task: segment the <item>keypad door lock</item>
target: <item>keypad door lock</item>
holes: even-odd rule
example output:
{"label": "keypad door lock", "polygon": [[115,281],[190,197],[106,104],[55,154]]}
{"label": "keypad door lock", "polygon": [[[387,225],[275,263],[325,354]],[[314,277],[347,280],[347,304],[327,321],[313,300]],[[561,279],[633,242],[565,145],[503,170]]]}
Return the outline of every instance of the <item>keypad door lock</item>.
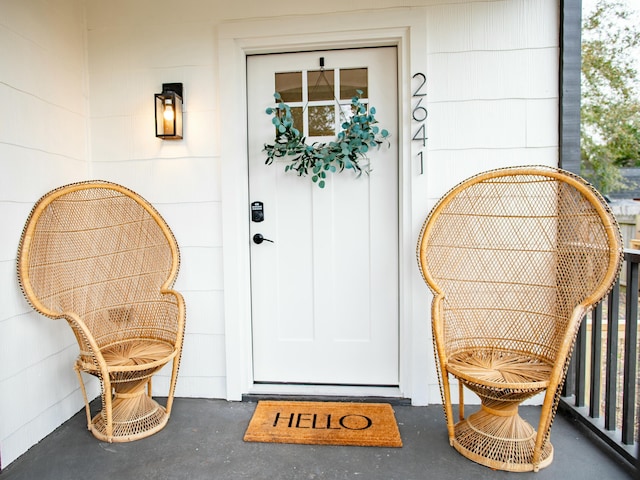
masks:
{"label": "keypad door lock", "polygon": [[260,222],[264,221],[264,207],[263,202],[257,201],[251,203],[251,216],[252,222]]}

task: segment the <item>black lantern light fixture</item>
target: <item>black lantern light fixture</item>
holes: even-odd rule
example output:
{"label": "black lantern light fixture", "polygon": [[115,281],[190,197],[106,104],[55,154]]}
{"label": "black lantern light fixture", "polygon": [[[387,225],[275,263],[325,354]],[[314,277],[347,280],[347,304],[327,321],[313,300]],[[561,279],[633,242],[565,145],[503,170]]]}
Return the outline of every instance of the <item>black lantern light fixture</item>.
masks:
{"label": "black lantern light fixture", "polygon": [[156,137],[164,139],[183,139],[183,114],[182,110],[183,100],[183,83],[169,83],[162,85],[162,92],[154,95],[155,103]]}

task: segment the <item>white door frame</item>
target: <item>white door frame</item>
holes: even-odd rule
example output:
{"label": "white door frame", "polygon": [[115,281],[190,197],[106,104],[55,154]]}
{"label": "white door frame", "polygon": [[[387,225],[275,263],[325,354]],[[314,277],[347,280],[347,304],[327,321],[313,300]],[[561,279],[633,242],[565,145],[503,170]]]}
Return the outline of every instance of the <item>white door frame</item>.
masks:
{"label": "white door frame", "polygon": [[[421,8],[393,10],[280,18],[223,24],[218,30],[219,126],[216,130],[220,132],[222,201],[224,293],[227,400],[240,400],[246,393],[263,393],[367,395],[385,395],[411,398],[414,404],[423,405],[437,398],[437,380],[433,360],[429,319],[429,298],[415,262],[415,247],[419,230],[429,204],[426,175],[420,175],[415,142],[411,141],[411,116],[412,74],[427,71],[426,12]],[[337,48],[358,48],[368,46],[396,46],[398,50],[398,84],[399,204],[400,236],[399,240],[400,294],[399,302],[400,334],[400,387],[391,391],[361,387],[335,387],[335,391],[310,388],[292,388],[284,392],[282,385],[271,389],[253,384],[252,369],[250,272],[246,80],[246,56],[251,54],[287,52]],[[283,22],[287,24],[286,34],[274,35],[273,32],[283,32]],[[353,30],[354,25],[362,26],[362,30]]]}

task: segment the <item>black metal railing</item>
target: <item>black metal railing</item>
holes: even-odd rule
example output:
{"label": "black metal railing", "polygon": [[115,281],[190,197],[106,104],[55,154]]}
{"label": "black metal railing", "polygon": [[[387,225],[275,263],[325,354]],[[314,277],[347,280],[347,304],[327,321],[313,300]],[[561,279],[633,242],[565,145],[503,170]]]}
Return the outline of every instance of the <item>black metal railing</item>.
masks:
{"label": "black metal railing", "polygon": [[584,319],[579,332],[571,364],[561,400],[560,409],[571,414],[587,426],[626,460],[639,469],[640,464],[638,447],[640,443],[638,435],[640,418],[640,389],[638,385],[638,305],[640,250],[625,250],[625,264],[623,274],[607,297]]}

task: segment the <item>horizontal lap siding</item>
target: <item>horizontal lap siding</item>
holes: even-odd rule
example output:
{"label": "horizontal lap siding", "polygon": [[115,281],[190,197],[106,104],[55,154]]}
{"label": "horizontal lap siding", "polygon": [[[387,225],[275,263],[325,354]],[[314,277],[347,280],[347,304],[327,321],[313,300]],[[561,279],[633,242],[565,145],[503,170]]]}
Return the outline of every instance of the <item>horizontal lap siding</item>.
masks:
{"label": "horizontal lap siding", "polygon": [[83,404],[76,377],[72,367],[77,351],[75,338],[64,322],[53,322],[34,313],[23,298],[16,277],[16,251],[23,225],[35,201],[49,190],[62,184],[85,179],[88,173],[87,95],[84,2],[77,0],[63,0],[52,2],[3,2],[0,6],[0,99],[3,113],[0,117],[0,218],[4,219],[0,239],[0,306],[0,449],[3,467],[9,463],[79,410]]}
{"label": "horizontal lap siding", "polygon": [[481,171],[513,165],[533,164],[558,165],[558,61],[559,49],[557,0],[541,0],[530,2],[517,1],[471,2],[439,5],[428,9],[429,121],[429,190],[434,201],[461,180]]}

